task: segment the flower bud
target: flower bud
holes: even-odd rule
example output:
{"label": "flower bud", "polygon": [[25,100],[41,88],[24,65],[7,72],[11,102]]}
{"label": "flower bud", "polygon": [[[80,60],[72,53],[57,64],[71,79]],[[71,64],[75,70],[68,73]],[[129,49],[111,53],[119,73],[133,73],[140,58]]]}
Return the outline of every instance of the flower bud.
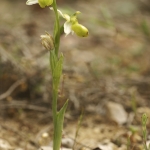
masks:
{"label": "flower bud", "polygon": [[84,26],[78,23],[74,23],[76,24],[73,24],[71,28],[72,28],[72,29],[77,35],[81,37],[85,37],[88,36],[89,32],[88,34],[88,29]]}
{"label": "flower bud", "polygon": [[41,42],[44,47],[48,50],[53,50],[54,48],[54,41],[51,35],[47,33],[45,35],[41,35]]}
{"label": "flower bud", "polygon": [[53,0],[38,0],[38,2],[41,8],[43,8],[47,6],[50,6],[53,2]]}

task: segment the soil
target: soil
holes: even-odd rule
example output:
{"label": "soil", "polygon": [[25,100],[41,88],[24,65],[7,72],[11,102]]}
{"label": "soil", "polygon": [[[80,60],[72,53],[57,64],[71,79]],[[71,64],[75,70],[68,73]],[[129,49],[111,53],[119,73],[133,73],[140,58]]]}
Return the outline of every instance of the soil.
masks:
{"label": "soil", "polygon": [[[69,100],[69,105],[65,116],[62,147],[65,148],[86,150],[139,150],[143,149],[142,125],[141,118],[144,112],[150,118],[150,48],[150,4],[148,1],[136,0],[128,0],[124,1],[114,0],[96,0],[92,1],[78,0],[57,0],[58,8],[62,11],[71,15],[78,10],[82,12],[79,16],[79,22],[84,25],[89,29],[89,36],[85,38],[81,38],[74,35],[61,35],[61,43],[60,50],[63,54],[65,58],[63,72],[63,76],[61,80],[59,100],[58,99],[58,110],[68,98]],[[51,100],[52,96],[51,89],[51,78],[49,66],[49,52],[42,47],[39,36],[45,34],[45,31],[51,34],[53,33],[54,16],[52,11],[48,8],[42,9],[37,5],[27,6],[25,0],[1,0],[0,11],[0,150],[37,150],[42,146],[48,146],[52,144],[53,125],[52,123]],[[148,135],[147,142],[150,142],[150,125],[148,121],[147,126]],[[60,21],[63,26],[64,20],[61,18]],[[82,116],[83,120],[80,120],[80,116]],[[82,125],[78,125],[79,120]]]}

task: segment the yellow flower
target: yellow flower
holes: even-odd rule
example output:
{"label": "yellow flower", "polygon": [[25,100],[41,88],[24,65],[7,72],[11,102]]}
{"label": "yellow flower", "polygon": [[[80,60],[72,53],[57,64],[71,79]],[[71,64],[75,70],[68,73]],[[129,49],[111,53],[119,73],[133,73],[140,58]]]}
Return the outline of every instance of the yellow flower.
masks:
{"label": "yellow flower", "polygon": [[28,5],[39,4],[41,8],[45,8],[46,6],[50,6],[53,2],[53,0],[27,0],[26,4]]}
{"label": "yellow flower", "polygon": [[[64,14],[59,10],[57,10],[59,13],[66,21],[64,24],[64,32],[66,35],[66,36],[71,33],[74,34],[72,33],[77,33],[75,34],[81,37],[85,37],[88,36],[89,33],[87,28],[84,26],[78,23],[77,17],[78,16],[76,15],[81,13],[78,11],[74,14],[71,16],[67,15],[69,14]],[[52,6],[50,9],[53,10]]]}

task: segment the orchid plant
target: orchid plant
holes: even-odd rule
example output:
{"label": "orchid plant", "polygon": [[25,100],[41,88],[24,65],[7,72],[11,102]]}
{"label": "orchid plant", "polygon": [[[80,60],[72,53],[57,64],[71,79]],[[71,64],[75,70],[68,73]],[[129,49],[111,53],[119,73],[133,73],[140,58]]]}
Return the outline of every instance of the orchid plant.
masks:
{"label": "orchid plant", "polygon": [[76,11],[73,15],[69,16],[68,14],[64,14],[59,10],[57,9],[57,5],[56,0],[27,0],[26,4],[28,5],[39,4],[41,8],[45,8],[47,6],[49,7],[50,5],[50,10],[53,10],[55,15],[55,19],[53,35],[52,37],[49,33],[44,34],[46,35],[41,35],[41,42],[44,47],[48,50],[50,51],[50,66],[52,78],[52,105],[53,123],[54,127],[53,142],[53,150],[60,150],[62,135],[63,125],[65,112],[68,104],[68,100],[66,100],[66,101],[60,110],[57,109],[57,106],[58,92],[60,80],[62,73],[63,63],[64,57],[62,53],[60,54],[59,55],[60,36],[61,32],[61,28],[59,18],[60,16],[66,20],[66,21],[63,26],[64,28],[64,32],[66,35],[66,36],[71,33],[74,34],[74,32],[77,36],[81,37],[85,37],[88,36],[88,29],[84,26],[78,23],[77,16],[80,12],[78,11]]}

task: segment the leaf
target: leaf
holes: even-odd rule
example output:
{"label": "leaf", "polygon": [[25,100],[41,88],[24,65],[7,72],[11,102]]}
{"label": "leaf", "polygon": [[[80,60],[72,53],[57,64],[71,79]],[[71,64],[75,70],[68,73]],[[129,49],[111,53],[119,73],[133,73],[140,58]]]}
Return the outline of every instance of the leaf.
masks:
{"label": "leaf", "polygon": [[53,74],[56,64],[58,60],[57,61],[57,57],[54,50],[51,50],[50,53],[50,63],[52,74]]}
{"label": "leaf", "polygon": [[58,150],[60,148],[62,135],[63,125],[65,112],[68,104],[68,99],[63,106],[57,114],[57,116],[54,129],[55,130],[54,133],[54,142],[53,149]]}
{"label": "leaf", "polygon": [[57,87],[58,87],[60,80],[60,78],[62,74],[63,60],[63,56],[62,53],[59,59],[56,63],[55,67],[53,71],[53,78],[54,86]]}
{"label": "leaf", "polygon": [[57,130],[58,132],[62,132],[63,128],[63,125],[65,112],[67,108],[68,104],[68,99],[60,110],[57,115]]}

